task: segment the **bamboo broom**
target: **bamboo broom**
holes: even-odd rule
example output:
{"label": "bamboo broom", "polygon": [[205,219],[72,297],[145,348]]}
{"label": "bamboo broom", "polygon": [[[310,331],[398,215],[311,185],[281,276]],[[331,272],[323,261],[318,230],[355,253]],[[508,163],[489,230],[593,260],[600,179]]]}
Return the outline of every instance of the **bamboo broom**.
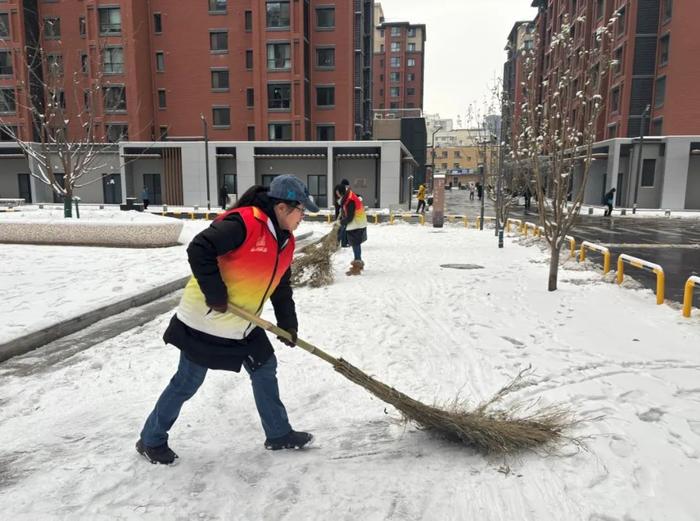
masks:
{"label": "bamboo broom", "polygon": [[[549,445],[561,440],[564,431],[574,423],[569,412],[561,407],[550,407],[523,417],[516,417],[509,411],[491,411],[490,407],[515,388],[523,373],[502,389],[491,399],[470,411],[462,404],[456,403],[447,409],[426,405],[371,377],[341,358],[336,358],[303,339],[297,338],[296,345],[327,362],[338,372],[351,381],[363,387],[381,400],[392,405],[401,412],[405,419],[413,422],[421,428],[441,435],[449,439],[475,448],[486,453],[504,454]],[[265,320],[233,305],[228,306],[230,312],[278,336],[293,340],[288,332]]]}

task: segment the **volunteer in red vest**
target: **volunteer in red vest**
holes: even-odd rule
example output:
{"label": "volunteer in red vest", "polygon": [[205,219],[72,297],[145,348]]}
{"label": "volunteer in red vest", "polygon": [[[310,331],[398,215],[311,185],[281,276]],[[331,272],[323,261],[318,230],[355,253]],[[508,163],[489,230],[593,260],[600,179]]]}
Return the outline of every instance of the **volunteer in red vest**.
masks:
{"label": "volunteer in red vest", "polygon": [[[302,181],[292,175],[280,175],[273,180],[269,188],[255,185],[244,194],[234,208],[218,216],[212,224],[194,238],[187,249],[188,259],[193,275],[186,287],[177,310],[163,336],[164,341],[180,349],[179,367],[148,417],[136,445],[136,450],[152,463],[171,464],[178,457],[168,445],[168,432],[178,417],[183,404],[197,392],[210,368],[238,372],[244,367],[250,377],[255,401],[265,435],[264,447],[273,450],[304,447],[314,439],[311,434],[293,430],[280,397],[276,374],[277,362],[273,348],[264,330],[226,311],[229,303],[259,315],[268,299],[272,302],[278,326],[290,333],[294,341],[280,340],[294,347],[298,325],[290,282],[294,240],[293,233],[300,223],[306,210],[315,212],[319,210]],[[230,434],[222,433],[221,444],[232,443]]]}
{"label": "volunteer in red vest", "polygon": [[364,268],[364,262],[361,257],[361,244],[367,240],[367,220],[364,206],[361,199],[348,187],[340,184],[336,189],[341,198],[341,217],[340,222],[342,226],[345,226],[347,241],[352,248],[354,256],[350,269],[346,273],[346,275],[359,275]]}

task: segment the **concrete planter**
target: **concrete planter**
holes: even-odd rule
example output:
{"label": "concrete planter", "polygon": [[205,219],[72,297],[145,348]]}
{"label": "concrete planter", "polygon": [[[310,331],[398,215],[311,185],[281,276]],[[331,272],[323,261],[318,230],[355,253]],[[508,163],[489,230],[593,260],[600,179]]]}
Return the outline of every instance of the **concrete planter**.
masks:
{"label": "concrete planter", "polygon": [[149,222],[115,223],[84,220],[67,220],[63,222],[51,221],[47,222],[33,221],[17,221],[0,221],[0,243],[46,244],[57,245],[72,245],[145,248],[143,247],[164,247],[176,245],[183,226],[182,222],[175,220],[169,220],[165,222]]}

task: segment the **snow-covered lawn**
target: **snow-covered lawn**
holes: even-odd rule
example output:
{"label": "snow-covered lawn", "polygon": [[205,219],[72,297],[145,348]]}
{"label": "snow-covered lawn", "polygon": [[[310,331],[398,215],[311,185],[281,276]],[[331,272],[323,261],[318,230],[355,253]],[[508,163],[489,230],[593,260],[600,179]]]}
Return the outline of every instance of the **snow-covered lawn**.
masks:
{"label": "snow-covered lawn", "polygon": [[[144,419],[176,368],[178,351],[159,340],[170,315],[98,345],[52,367],[25,376],[8,363],[0,366],[0,508],[4,519],[27,519],[456,520],[697,520],[700,513],[700,349],[700,318],[683,319],[677,308],[656,305],[651,291],[622,289],[574,263],[560,272],[560,290],[546,292],[547,258],[534,242],[509,240],[500,252],[491,231],[466,230],[458,224],[441,229],[402,224],[371,226],[364,252],[366,272],[358,278],[343,275],[352,255],[345,249],[335,257],[337,280],[330,288],[296,290],[301,336],[425,403],[444,403],[459,397],[476,403],[489,397],[528,364],[536,370],[532,384],[518,393],[519,398],[566,404],[581,418],[599,418],[582,424],[570,434],[584,438],[586,449],[567,444],[555,455],[529,453],[505,458],[486,457],[397,422],[395,411],[336,373],[326,363],[298,349],[277,346],[281,392],[295,428],[312,430],[318,440],[308,451],[266,452],[247,376],[213,371],[171,431],[171,445],[181,457],[175,467],[151,466],[132,449]],[[447,263],[478,264],[484,269],[460,270],[439,268]],[[25,268],[44,278],[45,261]],[[109,293],[111,286],[95,283],[96,291]],[[41,360],[41,349],[24,358]],[[79,299],[72,288],[65,288],[68,298]],[[155,272],[143,269],[146,279]]]}

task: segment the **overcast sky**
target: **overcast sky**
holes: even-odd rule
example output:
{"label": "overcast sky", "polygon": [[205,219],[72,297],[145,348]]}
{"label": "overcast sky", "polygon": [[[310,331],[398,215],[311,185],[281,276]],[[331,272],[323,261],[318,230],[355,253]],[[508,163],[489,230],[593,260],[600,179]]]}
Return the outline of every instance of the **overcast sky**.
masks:
{"label": "overcast sky", "polygon": [[458,114],[464,118],[468,104],[475,102],[480,106],[489,85],[495,77],[501,77],[506,54],[504,49],[508,35],[515,21],[533,19],[537,10],[531,7],[532,0],[375,0],[382,5],[386,21],[405,21],[418,24],[425,24],[427,30],[424,113],[439,113],[441,117],[457,119]]}

